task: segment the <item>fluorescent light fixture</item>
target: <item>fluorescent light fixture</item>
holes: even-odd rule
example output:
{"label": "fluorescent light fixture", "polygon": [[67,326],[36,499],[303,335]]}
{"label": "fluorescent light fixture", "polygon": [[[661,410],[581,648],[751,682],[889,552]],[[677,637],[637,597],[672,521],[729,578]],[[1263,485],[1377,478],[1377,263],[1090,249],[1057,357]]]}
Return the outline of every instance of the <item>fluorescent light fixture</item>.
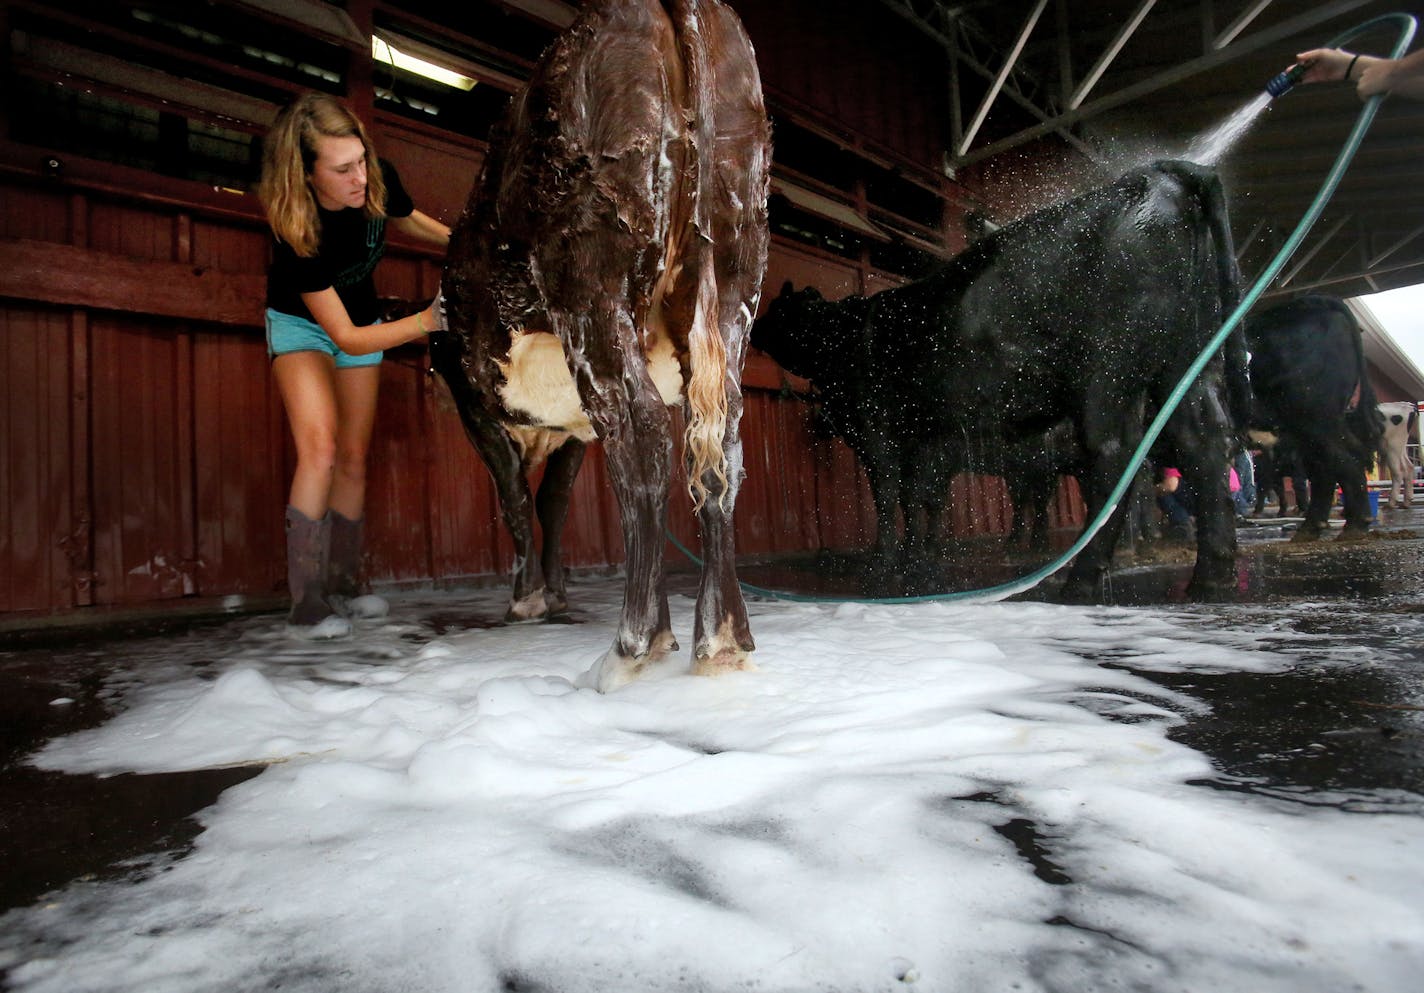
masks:
{"label": "fluorescent light fixture", "polygon": [[379,61],[457,89],[469,91],[476,85],[476,80],[400,51],[378,37],[372,36],[372,54]]}

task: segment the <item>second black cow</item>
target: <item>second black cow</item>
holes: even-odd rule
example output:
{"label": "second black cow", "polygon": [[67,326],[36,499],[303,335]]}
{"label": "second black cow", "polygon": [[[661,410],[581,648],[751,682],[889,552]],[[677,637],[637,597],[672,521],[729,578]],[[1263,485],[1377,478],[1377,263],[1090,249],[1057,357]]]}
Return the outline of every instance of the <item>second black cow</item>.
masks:
{"label": "second black cow", "polygon": [[[751,343],[818,388],[825,412],[865,467],[876,503],[881,557],[898,555],[897,508],[909,522],[929,500],[943,502],[950,475],[961,470],[1003,474],[1005,454],[1068,419],[1084,456],[1080,479],[1090,521],[1104,507],[1152,418],[1239,300],[1239,282],[1222,188],[1214,172],[1187,162],[1160,162],[1128,172],[1116,182],[1019,220],[981,239],[929,276],[902,287],[834,303],[787,285],[753,327]],[[1235,529],[1224,467],[1249,405],[1244,340],[1238,332],[1191,387],[1158,443],[1157,456],[1180,469],[1200,494],[1193,592],[1207,594],[1228,588],[1234,572]],[[1122,502],[1074,563],[1061,593],[1074,600],[1098,597],[1124,519]]]}
{"label": "second black cow", "polygon": [[1363,537],[1370,525],[1366,479],[1384,426],[1368,379],[1358,323],[1342,299],[1312,294],[1252,315],[1245,324],[1250,354],[1249,372],[1255,403],[1250,422],[1253,432],[1267,432],[1285,439],[1309,482],[1310,496],[1304,519],[1291,540],[1316,541],[1326,525],[1338,485],[1342,495],[1344,518],[1341,540]]}

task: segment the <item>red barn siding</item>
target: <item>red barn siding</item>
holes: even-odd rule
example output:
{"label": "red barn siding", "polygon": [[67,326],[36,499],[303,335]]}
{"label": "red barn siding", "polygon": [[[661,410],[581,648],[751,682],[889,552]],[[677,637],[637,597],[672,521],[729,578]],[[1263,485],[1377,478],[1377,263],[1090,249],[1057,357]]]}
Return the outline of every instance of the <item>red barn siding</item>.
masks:
{"label": "red barn siding", "polygon": [[180,382],[191,374],[178,332],[108,315],[95,315],[91,320],[91,408],[96,602],[129,603],[179,597],[192,592],[191,507],[185,505],[185,476],[179,467],[190,462],[191,440],[180,420],[192,414],[178,404]]}
{"label": "red barn siding", "polygon": [[206,594],[266,594],[285,587],[281,562],[274,552],[284,541],[281,512],[291,476],[285,459],[287,428],[267,360],[261,332],[199,331],[193,335],[194,423],[193,468],[196,509],[199,590]]}
{"label": "red barn siding", "polygon": [[55,311],[0,307],[0,437],[4,442],[0,463],[0,611],[44,610],[79,603],[68,553],[81,551],[70,541],[77,529],[73,516],[72,451],[75,405],[71,401],[72,351],[68,316]]}

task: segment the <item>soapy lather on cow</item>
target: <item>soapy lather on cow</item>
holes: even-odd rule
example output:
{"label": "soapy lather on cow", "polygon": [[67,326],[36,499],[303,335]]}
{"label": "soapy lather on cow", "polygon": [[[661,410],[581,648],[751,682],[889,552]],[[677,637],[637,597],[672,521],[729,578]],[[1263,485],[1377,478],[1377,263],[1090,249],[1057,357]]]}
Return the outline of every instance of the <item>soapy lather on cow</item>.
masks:
{"label": "soapy lather on cow", "polygon": [[[734,562],[733,512],[742,471],[740,374],[766,263],[770,135],[753,48],[734,12],[718,0],[593,0],[545,53],[494,134],[480,180],[454,229],[444,283],[451,333],[431,338],[432,363],[449,385],[466,431],[493,476],[516,554],[509,619],[535,619],[566,608],[566,589],[559,543],[574,479],[587,442],[599,439],[620,508],[626,555],[625,598],[614,644],[586,675],[587,683],[605,692],[634,679],[678,647],[669,620],[663,555],[672,451],[670,404],[681,404],[688,420],[683,446],[705,555],[694,625],[693,670],[701,674],[752,668],[753,642]],[[547,461],[537,500],[531,498],[526,472]],[[534,514],[543,528],[543,549],[535,552]]]}

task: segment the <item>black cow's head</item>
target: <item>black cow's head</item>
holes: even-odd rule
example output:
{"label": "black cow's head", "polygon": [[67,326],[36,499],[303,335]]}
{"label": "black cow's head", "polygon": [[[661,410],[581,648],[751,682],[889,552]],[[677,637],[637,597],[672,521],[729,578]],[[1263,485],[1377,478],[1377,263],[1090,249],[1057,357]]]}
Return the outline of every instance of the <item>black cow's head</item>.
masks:
{"label": "black cow's head", "polygon": [[784,283],[778,296],[771,301],[765,313],[755,320],[751,330],[750,344],[771,356],[782,367],[799,376],[814,380],[819,366],[818,353],[823,347],[823,317],[826,304],[821,294],[812,286],[796,291],[789,280]]}

